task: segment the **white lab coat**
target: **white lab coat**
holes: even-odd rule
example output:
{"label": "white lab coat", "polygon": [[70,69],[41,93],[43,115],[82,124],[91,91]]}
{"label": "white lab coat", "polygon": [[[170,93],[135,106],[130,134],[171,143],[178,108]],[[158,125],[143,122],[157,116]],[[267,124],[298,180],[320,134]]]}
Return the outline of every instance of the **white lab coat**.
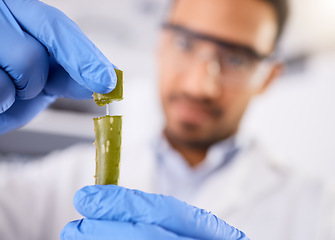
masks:
{"label": "white lab coat", "polygon": [[[244,231],[251,239],[262,240],[327,240],[334,239],[333,210],[332,200],[323,186],[316,182],[310,181],[271,161],[257,145],[250,149],[242,152],[226,167],[210,176],[198,190],[191,204],[211,211],[232,225]],[[55,152],[45,159],[37,160],[28,164],[13,166],[6,164],[0,167],[0,240],[57,240],[62,227],[68,222],[79,217],[72,205],[72,198],[76,190],[85,185],[94,184],[94,151],[93,146],[81,145],[59,152]],[[149,147],[137,145],[135,149],[124,145],[122,159],[120,185],[145,191],[159,193],[155,182],[155,162],[153,153]]]}
{"label": "white lab coat", "polygon": [[[187,203],[209,210],[232,225],[244,231],[252,239],[263,240],[308,240],[335,239],[334,230],[335,230],[334,211],[335,199],[331,188],[315,180],[310,179],[302,174],[283,166],[270,157],[257,143],[253,143],[249,148],[241,151],[229,165],[216,172],[207,179],[198,190],[193,200]],[[160,193],[160,189],[155,186],[156,180],[159,176],[155,176],[156,163],[153,153],[149,148],[143,148],[139,151],[135,151],[134,157],[127,156],[124,160],[121,173],[122,179],[121,184],[125,186],[140,189],[147,192]],[[131,154],[132,150],[127,152]]]}

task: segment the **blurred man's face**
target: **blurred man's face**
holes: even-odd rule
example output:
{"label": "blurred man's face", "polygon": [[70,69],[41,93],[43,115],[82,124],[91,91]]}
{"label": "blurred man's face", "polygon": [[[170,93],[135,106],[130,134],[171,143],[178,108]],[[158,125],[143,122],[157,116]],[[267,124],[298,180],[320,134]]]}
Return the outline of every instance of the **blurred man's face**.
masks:
{"label": "blurred man's face", "polygon": [[262,67],[262,56],[268,56],[274,46],[277,29],[275,14],[272,6],[261,0],[177,0],[163,31],[159,55],[161,101],[166,118],[165,134],[173,143],[189,145],[191,147],[206,147],[233,134],[237,131],[240,120],[249,102],[255,95],[259,94],[272,79],[274,68],[268,66],[266,74],[260,74]]}

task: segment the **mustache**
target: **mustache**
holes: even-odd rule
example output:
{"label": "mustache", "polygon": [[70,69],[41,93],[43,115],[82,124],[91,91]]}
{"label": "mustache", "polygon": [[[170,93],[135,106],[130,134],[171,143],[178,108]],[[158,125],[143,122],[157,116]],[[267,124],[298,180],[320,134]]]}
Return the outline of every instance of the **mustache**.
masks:
{"label": "mustache", "polygon": [[171,94],[168,98],[170,102],[176,102],[183,101],[200,108],[201,109],[205,111],[211,115],[216,118],[218,118],[222,116],[224,112],[223,111],[219,106],[215,105],[211,99],[209,98],[194,97],[186,94],[180,93],[173,93],[175,94]]}

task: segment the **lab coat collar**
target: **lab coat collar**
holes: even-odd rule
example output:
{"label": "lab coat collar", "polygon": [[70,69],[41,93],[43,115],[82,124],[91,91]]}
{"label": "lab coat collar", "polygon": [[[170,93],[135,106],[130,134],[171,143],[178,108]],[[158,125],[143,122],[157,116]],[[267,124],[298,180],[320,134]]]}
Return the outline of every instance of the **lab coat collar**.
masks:
{"label": "lab coat collar", "polygon": [[[226,166],[214,172],[200,185],[193,199],[187,203],[212,211],[220,217],[226,219],[238,209],[250,206],[261,199],[262,197],[280,186],[283,182],[285,178],[285,170],[279,165],[271,161],[271,157],[265,154],[255,141],[246,141],[239,137],[239,149],[241,149]],[[121,166],[121,185],[126,187],[135,188],[146,192],[155,193],[160,193],[155,184],[158,176],[156,175],[157,165],[157,158],[155,154],[159,144],[163,144],[163,148],[169,146],[164,143],[164,138],[158,137],[149,145],[144,143],[132,149],[123,149],[128,156],[124,156],[124,160]],[[124,180],[122,176],[128,176]],[[122,174],[123,170],[127,172]]]}
{"label": "lab coat collar", "polygon": [[[210,169],[214,169],[229,162],[234,157],[232,156],[240,150],[238,149],[244,148],[248,142],[239,134],[237,134],[232,136],[227,139],[220,141],[214,144],[209,148],[205,158],[203,162],[193,169],[189,169],[193,171],[197,171],[197,169],[201,169],[205,168]],[[151,148],[158,160],[159,161],[167,159],[165,156],[171,156],[172,159],[177,159],[183,162],[185,169],[188,165],[183,158],[180,153],[174,150],[163,133],[156,136],[151,143]]]}
{"label": "lab coat collar", "polygon": [[286,168],[277,164],[270,156],[265,155],[260,147],[254,140],[249,146],[238,153],[231,164],[214,173],[206,182],[199,187],[198,193],[192,204],[198,207],[212,211],[225,219],[229,218],[230,215],[244,208],[247,208],[251,206],[262,199],[272,191],[284,184],[286,177]]}
{"label": "lab coat collar", "polygon": [[[284,182],[286,170],[283,166],[278,165],[274,158],[263,149],[258,142],[254,140],[246,134],[239,133],[226,140],[221,141],[210,147],[205,160],[198,168],[211,167],[211,171],[208,171],[208,175],[203,183],[200,183],[197,191],[193,198],[189,203],[198,207],[210,210],[223,216],[227,216],[239,209],[253,204],[274,189],[275,189]],[[155,163],[157,167],[157,160],[162,159],[156,156],[160,154],[171,156],[171,152],[180,159],[183,158],[178,152],[174,151],[163,134],[160,134],[151,145],[155,156]],[[257,176],[254,175],[257,171]]]}

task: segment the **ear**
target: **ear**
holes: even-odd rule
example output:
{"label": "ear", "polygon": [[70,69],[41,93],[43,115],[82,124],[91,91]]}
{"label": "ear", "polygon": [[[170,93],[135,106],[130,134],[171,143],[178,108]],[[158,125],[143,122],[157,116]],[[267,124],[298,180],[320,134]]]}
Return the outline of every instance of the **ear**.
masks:
{"label": "ear", "polygon": [[284,64],[280,62],[275,62],[277,63],[273,63],[270,71],[269,72],[268,76],[266,80],[263,84],[259,89],[258,93],[256,94],[261,94],[277,79],[282,73],[284,68]]}

